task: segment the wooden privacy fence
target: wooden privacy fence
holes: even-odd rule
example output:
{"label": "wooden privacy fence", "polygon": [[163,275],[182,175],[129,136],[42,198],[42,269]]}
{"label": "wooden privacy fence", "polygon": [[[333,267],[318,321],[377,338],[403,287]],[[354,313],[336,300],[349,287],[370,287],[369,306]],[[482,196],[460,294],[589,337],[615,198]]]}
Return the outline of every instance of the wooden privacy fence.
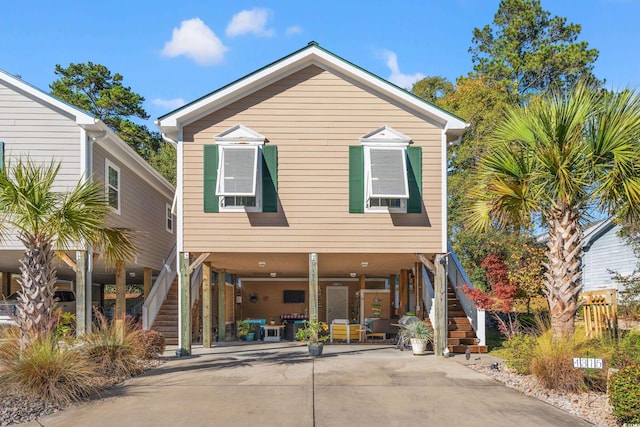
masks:
{"label": "wooden privacy fence", "polygon": [[600,337],[605,330],[610,334],[615,335],[617,331],[617,297],[615,288],[610,290],[589,291],[581,293],[579,299],[583,307],[584,319],[587,338]]}

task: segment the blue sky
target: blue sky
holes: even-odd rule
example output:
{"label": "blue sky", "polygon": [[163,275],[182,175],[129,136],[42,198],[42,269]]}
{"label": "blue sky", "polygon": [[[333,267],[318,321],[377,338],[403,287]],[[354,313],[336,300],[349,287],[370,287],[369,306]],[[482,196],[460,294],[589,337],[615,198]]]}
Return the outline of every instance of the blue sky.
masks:
{"label": "blue sky", "polygon": [[[48,92],[50,83],[55,80],[54,66],[93,61],[123,75],[125,84],[146,98],[144,106],[153,119],[243,76],[296,50],[315,40],[323,47],[366,69],[403,87],[410,87],[411,83],[422,76],[441,75],[453,80],[473,69],[469,52],[473,28],[490,24],[498,6],[499,0],[463,0],[381,1],[329,0],[321,2],[303,1],[206,1],[184,0],[178,2],[135,0],[110,2],[31,0],[18,1],[0,0],[0,69],[12,74],[19,74],[27,82]],[[601,52],[594,71],[597,76],[606,79],[610,87],[640,86],[640,0],[542,0],[543,7],[554,15],[566,16],[569,21],[583,25],[580,39]]]}

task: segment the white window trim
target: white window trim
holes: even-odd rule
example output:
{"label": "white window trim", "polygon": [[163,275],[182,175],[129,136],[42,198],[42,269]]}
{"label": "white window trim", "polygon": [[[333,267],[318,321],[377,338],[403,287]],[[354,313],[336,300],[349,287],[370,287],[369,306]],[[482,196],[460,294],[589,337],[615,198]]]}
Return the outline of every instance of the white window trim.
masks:
{"label": "white window trim", "polygon": [[[371,148],[395,149],[404,151],[403,164],[405,173],[406,175],[407,166],[406,149],[409,145],[408,142],[395,142],[391,143],[387,142],[363,142],[362,144],[364,148],[364,196],[364,207],[365,213],[407,213],[407,202],[408,198],[398,197],[375,197],[378,198],[397,198],[401,199],[400,207],[394,208],[395,207],[381,206],[369,207],[370,181],[371,172],[370,167],[370,152]],[[409,191],[407,181],[407,192]]]}
{"label": "white window trim", "polygon": [[[165,227],[166,231],[173,234],[174,233],[175,225],[175,218],[172,211],[172,207],[171,205],[167,203],[165,207]],[[171,220],[171,227],[168,227],[169,220]]]}
{"label": "white window trim", "polygon": [[[257,158],[255,190],[256,206],[235,206],[229,207],[224,205],[224,195],[215,194],[219,197],[219,212],[234,212],[238,213],[247,212],[262,212],[262,152],[261,148],[264,144],[263,140],[250,141],[245,140],[241,141],[217,141],[217,145],[221,148],[219,155],[218,174],[218,181],[222,175],[220,169],[223,159],[222,151],[224,151],[224,147],[241,145],[255,147],[257,150]],[[252,195],[244,197],[253,197]]]}
{"label": "white window trim", "polygon": [[107,202],[109,203],[109,190],[111,186],[109,182],[109,168],[116,170],[118,179],[117,182],[117,209],[109,204],[111,211],[119,215],[121,214],[121,204],[122,196],[121,198],[122,187],[121,172],[119,167],[117,166],[107,158],[105,158],[105,194],[107,198]]}

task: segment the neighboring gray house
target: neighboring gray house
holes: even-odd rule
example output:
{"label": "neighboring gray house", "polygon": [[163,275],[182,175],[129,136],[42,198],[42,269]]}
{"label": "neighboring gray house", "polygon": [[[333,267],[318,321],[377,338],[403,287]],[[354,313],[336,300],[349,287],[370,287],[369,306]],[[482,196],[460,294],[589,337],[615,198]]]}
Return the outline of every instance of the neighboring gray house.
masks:
{"label": "neighboring gray house", "polygon": [[619,291],[623,290],[620,285],[613,280],[611,270],[626,275],[633,273],[639,260],[634,253],[633,248],[618,235],[620,225],[615,225],[610,218],[599,222],[586,229],[584,236],[585,241],[583,259],[583,291],[590,291],[615,288]]}
{"label": "neighboring gray house", "polygon": [[[112,208],[111,225],[136,230],[136,243],[140,249],[137,257],[125,266],[127,284],[145,284],[145,288],[150,288],[152,279],[163,267],[175,244],[174,218],[171,209],[175,191],[172,185],[148,164],[101,121],[76,108],[65,103],[11,75],[0,70],[0,154],[7,165],[27,156],[36,163],[48,164],[52,161],[60,162],[61,166],[57,181],[57,190],[63,191],[74,186],[82,179],[96,179],[103,182]],[[102,257],[87,247],[78,247],[67,253],[71,261],[86,259],[84,271],[74,272],[66,263],[58,264],[58,277],[71,283],[86,283],[86,287],[74,289],[78,296],[78,323],[90,329],[91,306],[99,303],[103,284],[115,284],[115,271],[105,268]],[[0,243],[0,271],[2,276],[0,294],[6,295],[17,290],[18,261],[24,246],[14,237]]]}

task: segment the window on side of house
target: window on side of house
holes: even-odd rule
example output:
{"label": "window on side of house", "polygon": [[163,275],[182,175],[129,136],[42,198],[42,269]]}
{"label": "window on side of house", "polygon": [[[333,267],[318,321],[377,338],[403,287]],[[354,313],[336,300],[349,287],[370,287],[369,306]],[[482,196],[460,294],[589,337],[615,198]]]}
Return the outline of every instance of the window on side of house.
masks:
{"label": "window on side of house", "polygon": [[260,207],[260,181],[258,177],[261,173],[261,151],[259,145],[219,144],[219,160],[216,195],[220,197],[220,210],[225,211],[258,211]]}
{"label": "window on side of house", "polygon": [[121,210],[121,185],[120,168],[107,159],[105,159],[105,186],[108,204],[116,214],[120,214]]}
{"label": "window on side of house", "polygon": [[349,145],[349,213],[385,212],[390,213],[422,213],[423,209],[422,190],[422,150],[420,146],[412,146],[411,138],[395,130],[388,126],[384,125],[359,138],[360,145]]}
{"label": "window on side of house", "polygon": [[173,233],[174,223],[174,217],[172,212],[171,205],[167,204],[165,209],[166,213],[166,231],[172,233]]}
{"label": "window on side of house", "polygon": [[409,196],[406,161],[406,147],[365,146],[365,196],[366,210],[377,211],[389,211],[400,212],[406,210],[406,201]]}

